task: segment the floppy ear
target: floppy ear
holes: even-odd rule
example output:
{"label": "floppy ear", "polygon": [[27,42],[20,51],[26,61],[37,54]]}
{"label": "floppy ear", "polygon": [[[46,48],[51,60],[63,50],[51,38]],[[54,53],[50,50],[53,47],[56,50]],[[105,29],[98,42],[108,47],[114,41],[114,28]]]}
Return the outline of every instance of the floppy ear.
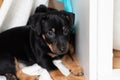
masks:
{"label": "floppy ear", "polygon": [[53,11],[57,11],[57,10],[53,8],[47,7],[45,5],[41,5],[37,7],[35,11],[35,13],[44,13]]}
{"label": "floppy ear", "polygon": [[39,14],[35,14],[30,17],[28,21],[27,25],[32,25],[30,26],[32,30],[36,33],[38,34],[36,35],[40,35],[41,31],[41,18],[43,14],[41,13]]}
{"label": "floppy ear", "polygon": [[66,16],[67,19],[71,26],[75,25],[74,24],[75,19],[75,15],[76,14],[72,13],[69,12]]}
{"label": "floppy ear", "polygon": [[47,12],[47,8],[48,9],[45,5],[41,5],[37,7],[35,11],[35,13]]}
{"label": "floppy ear", "polygon": [[75,25],[74,24],[75,16],[75,14],[71,12],[61,11],[65,16],[66,19],[70,25],[71,26]]}

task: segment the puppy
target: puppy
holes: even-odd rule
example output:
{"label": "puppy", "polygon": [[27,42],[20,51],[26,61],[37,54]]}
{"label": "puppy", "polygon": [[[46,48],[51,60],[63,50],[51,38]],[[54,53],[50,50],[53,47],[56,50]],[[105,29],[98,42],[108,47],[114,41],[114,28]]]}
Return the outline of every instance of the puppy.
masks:
{"label": "puppy", "polygon": [[[57,68],[52,62],[55,59],[60,59],[64,57],[66,55],[70,55],[70,51],[71,43],[70,38],[71,33],[71,29],[74,23],[74,14],[72,13],[67,12],[63,11],[58,11],[54,9],[48,8],[42,5],[41,6],[40,5],[36,11],[36,12],[37,13],[30,17],[29,21],[27,26],[24,26],[10,29],[1,33],[0,34],[0,75],[5,75],[6,73],[10,74],[15,75],[16,78],[22,80],[32,80],[30,79],[32,78],[28,79],[29,74],[23,77],[23,74],[19,68],[19,63],[21,63],[27,66],[29,66],[35,63],[36,63],[42,67],[47,69],[54,80],[68,80]],[[37,78],[38,77],[34,76],[33,80],[36,80]],[[40,11],[39,14],[37,11]]]}
{"label": "puppy", "polygon": [[[78,60],[75,54],[75,43],[76,45],[75,40],[76,42],[75,38],[76,40],[75,36],[76,38],[76,33],[71,31],[71,30],[70,28],[70,32],[69,36],[70,36],[68,40],[69,46],[69,50],[66,56],[65,54],[64,57],[61,58],[61,59],[63,63],[70,71],[73,75],[78,76],[83,76],[84,74],[81,66],[80,65]],[[44,12],[57,11],[55,9],[51,8],[50,8],[46,10],[45,7],[45,6],[41,6],[37,8],[35,12],[35,14],[39,13]],[[73,13],[69,13],[71,14],[71,22],[73,22],[71,26],[73,25],[74,21],[74,14]],[[70,21],[70,18],[67,16],[66,16],[69,21]],[[40,8],[42,7],[42,9]]]}

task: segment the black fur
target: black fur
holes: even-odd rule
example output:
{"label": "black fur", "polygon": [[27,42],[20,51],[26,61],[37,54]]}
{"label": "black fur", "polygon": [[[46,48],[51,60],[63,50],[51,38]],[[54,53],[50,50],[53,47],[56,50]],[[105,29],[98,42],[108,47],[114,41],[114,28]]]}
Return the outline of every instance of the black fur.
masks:
{"label": "black fur", "polygon": [[[51,71],[57,69],[52,62],[52,61],[54,58],[49,55],[51,53],[55,55],[60,56],[68,53],[69,51],[67,48],[67,42],[70,42],[71,27],[73,26],[74,20],[74,14],[72,13],[67,12],[63,11],[58,11],[54,9],[48,8],[42,5],[36,9],[35,14],[31,16],[28,22],[27,26],[24,26],[10,29],[1,33],[0,34],[0,74],[5,75],[3,74],[10,73],[16,76],[15,63],[15,58],[20,62],[26,64],[27,66],[37,63],[44,68],[45,68],[49,71]],[[53,45],[55,46],[55,50],[52,51],[48,45]]]}

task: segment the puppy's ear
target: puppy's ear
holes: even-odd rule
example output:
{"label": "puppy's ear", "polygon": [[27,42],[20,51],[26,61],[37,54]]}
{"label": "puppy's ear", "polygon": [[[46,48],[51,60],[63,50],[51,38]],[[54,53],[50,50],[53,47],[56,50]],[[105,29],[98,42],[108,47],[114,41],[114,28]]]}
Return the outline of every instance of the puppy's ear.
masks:
{"label": "puppy's ear", "polygon": [[67,19],[71,26],[75,25],[74,24],[75,18],[75,14],[73,13],[68,13],[66,16]]}
{"label": "puppy's ear", "polygon": [[35,13],[42,13],[40,12],[44,13],[42,12],[47,12],[47,8],[48,9],[45,5],[41,5],[37,7],[35,11]]}
{"label": "puppy's ear", "polygon": [[36,35],[40,35],[41,31],[41,18],[43,14],[44,13],[39,13],[41,14],[35,14],[30,17],[28,21],[27,25],[32,25],[30,26],[32,30],[36,33],[38,34]]}
{"label": "puppy's ear", "polygon": [[71,12],[61,11],[65,16],[66,19],[70,25],[71,26],[75,25],[74,24],[75,18],[75,14]]}
{"label": "puppy's ear", "polygon": [[53,11],[57,11],[57,10],[53,8],[47,7],[45,5],[41,5],[37,7],[35,11],[35,13],[45,13]]}

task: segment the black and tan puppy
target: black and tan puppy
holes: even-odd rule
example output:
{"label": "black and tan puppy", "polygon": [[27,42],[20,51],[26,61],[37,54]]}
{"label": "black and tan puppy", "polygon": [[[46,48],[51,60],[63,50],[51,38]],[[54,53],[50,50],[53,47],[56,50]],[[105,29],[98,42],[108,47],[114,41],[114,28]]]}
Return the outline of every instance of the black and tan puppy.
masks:
{"label": "black and tan puppy", "polygon": [[[27,66],[31,65],[35,63],[39,64],[39,65],[48,70],[51,76],[54,80],[68,80],[57,68],[52,62],[54,59],[61,58],[65,55],[70,55],[71,41],[70,42],[71,29],[74,23],[74,14],[72,13],[67,12],[63,11],[58,11],[54,9],[48,8],[42,5],[37,8],[36,13],[32,16],[31,16],[27,26],[18,27],[16,28],[10,29],[1,33],[0,34],[0,75],[5,75],[6,73],[14,75],[18,78],[16,79],[25,80],[31,80],[31,79],[26,79],[26,77],[28,78],[28,75],[25,77],[21,76],[23,74],[19,70],[18,64],[21,63]],[[32,78],[35,79],[37,78]],[[79,74],[78,72],[77,74]]]}

